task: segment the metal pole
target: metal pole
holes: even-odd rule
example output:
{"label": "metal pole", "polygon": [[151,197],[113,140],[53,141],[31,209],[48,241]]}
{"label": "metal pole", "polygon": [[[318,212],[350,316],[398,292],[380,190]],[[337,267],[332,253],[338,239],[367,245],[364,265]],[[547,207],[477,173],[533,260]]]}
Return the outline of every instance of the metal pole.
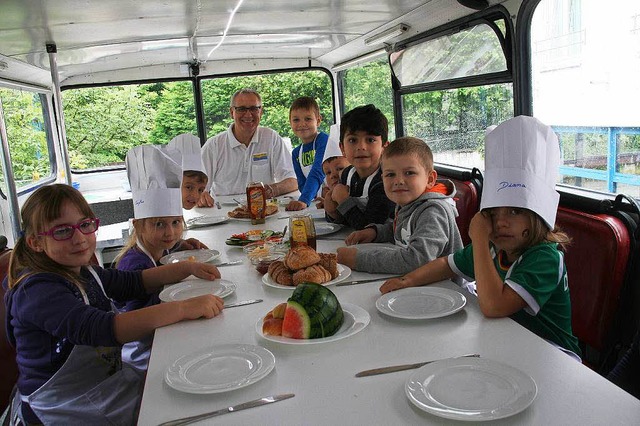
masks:
{"label": "metal pole", "polygon": [[57,52],[57,48],[55,44],[47,44],[46,48],[49,55],[50,67],[51,74],[53,85],[53,99],[55,108],[55,115],[58,132],[58,139],[65,175],[64,177],[67,184],[71,185],[71,172],[67,145],[66,132],[64,124],[64,115],[62,105],[60,86],[56,56]]}
{"label": "metal pole", "polygon": [[8,138],[5,124],[3,106],[0,98],[0,138],[2,149],[2,167],[8,194],[9,212],[12,232],[13,230],[13,246],[18,238],[21,230],[20,215],[20,208],[18,202],[17,194],[12,166],[11,165]]}

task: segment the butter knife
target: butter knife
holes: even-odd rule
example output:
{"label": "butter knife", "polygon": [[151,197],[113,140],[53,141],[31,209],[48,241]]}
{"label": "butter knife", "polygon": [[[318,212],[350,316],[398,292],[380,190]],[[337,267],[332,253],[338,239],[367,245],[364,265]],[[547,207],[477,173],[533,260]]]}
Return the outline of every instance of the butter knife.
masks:
{"label": "butter knife", "polygon": [[[384,374],[418,368],[431,363],[436,362],[442,360],[431,360],[431,361],[391,366],[366,370],[357,373],[354,377],[365,377],[375,375]],[[480,354],[468,354],[459,357],[455,357],[452,359],[466,357],[480,357]],[[453,358],[445,358],[447,359],[451,359]]]}
{"label": "butter knife", "polygon": [[229,308],[247,305],[263,302],[263,299],[251,299],[253,300],[248,300],[235,302],[227,304],[224,305],[224,309]]}
{"label": "butter knife", "polygon": [[189,424],[198,421],[225,414],[250,408],[272,403],[291,398],[295,396],[294,394],[290,393],[288,394],[283,394],[265,397],[251,401],[231,406],[218,410],[207,413],[179,419],[162,423],[158,426],[176,426]]}
{"label": "butter knife", "polygon": [[378,278],[366,279],[360,280],[344,281],[337,283],[336,286],[346,286],[350,285],[366,283],[378,281],[385,281],[392,278],[398,278],[402,276],[403,275],[397,275],[395,276],[384,277]]}

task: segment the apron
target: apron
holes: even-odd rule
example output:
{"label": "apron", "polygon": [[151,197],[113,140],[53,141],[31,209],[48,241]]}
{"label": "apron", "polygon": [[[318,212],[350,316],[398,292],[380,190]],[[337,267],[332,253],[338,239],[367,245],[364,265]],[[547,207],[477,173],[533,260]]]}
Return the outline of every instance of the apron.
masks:
{"label": "apron", "polygon": [[[96,347],[84,345],[76,345],[63,365],[45,384],[29,395],[16,394],[16,398],[28,403],[33,411],[45,425],[89,424],[94,425],[130,425],[135,423],[138,408],[141,396],[142,376],[131,368],[122,365],[120,347]],[[101,281],[94,270],[89,266],[89,271],[93,275],[106,297]],[[89,304],[86,293],[81,289],[85,304]],[[20,415],[19,403],[17,408],[16,414]],[[118,312],[112,303],[112,311]]]}
{"label": "apron", "polygon": [[[369,196],[368,194],[371,183],[374,177],[378,172],[379,169],[366,178],[362,193],[362,195],[358,197],[363,203],[365,207],[368,202]],[[351,182],[352,178],[356,171],[354,166],[352,167],[347,176],[346,183],[347,186],[351,187]]]}
{"label": "apron", "polygon": [[401,227],[400,232],[400,239],[397,239],[395,229],[394,230],[394,239],[395,245],[404,248],[408,247],[411,235],[411,220],[415,211],[415,209],[411,214],[407,222],[407,228]]}
{"label": "apron", "polygon": [[[313,161],[308,165],[307,166],[303,165],[302,159],[303,155],[303,146],[305,145],[301,145],[298,157],[298,161],[302,172],[305,177],[309,177],[308,176],[314,163],[314,161]],[[317,133],[313,141],[312,150],[306,152],[313,152],[315,157],[315,145],[318,134]]]}
{"label": "apron", "polygon": [[[127,364],[143,372],[147,370],[148,363],[150,355],[151,347],[153,341],[153,337],[146,337],[140,340],[125,343],[122,348],[122,361]],[[138,249],[148,257],[152,261],[153,265],[157,267],[157,263],[149,253],[138,240],[136,243]]]}

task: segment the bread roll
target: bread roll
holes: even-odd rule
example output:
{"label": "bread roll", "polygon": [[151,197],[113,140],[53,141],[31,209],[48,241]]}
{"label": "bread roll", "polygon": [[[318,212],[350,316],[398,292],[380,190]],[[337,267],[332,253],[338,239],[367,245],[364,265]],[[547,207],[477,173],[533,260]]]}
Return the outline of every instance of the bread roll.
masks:
{"label": "bread roll", "polygon": [[286,267],[294,271],[306,268],[319,262],[320,261],[320,257],[317,252],[310,247],[306,246],[298,246],[289,250],[283,261]]}
{"label": "bread roll", "polygon": [[331,274],[324,268],[318,264],[316,264],[303,269],[296,271],[293,275],[293,285],[296,286],[304,282],[311,282],[319,284],[325,283],[331,280]]}
{"label": "bread roll", "polygon": [[337,278],[339,274],[337,267],[337,258],[336,254],[330,253],[319,253],[320,259],[319,264],[327,270],[331,275],[331,279]]}
{"label": "bread roll", "polygon": [[269,265],[268,273],[272,280],[277,283],[282,285],[293,286],[292,274],[284,264],[282,261],[275,261]]}

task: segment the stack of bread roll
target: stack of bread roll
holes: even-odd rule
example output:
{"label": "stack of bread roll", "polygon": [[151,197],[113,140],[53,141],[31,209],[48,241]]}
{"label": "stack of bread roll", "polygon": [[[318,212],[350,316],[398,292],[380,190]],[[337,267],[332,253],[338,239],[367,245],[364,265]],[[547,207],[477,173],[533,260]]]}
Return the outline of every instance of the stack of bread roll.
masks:
{"label": "stack of bread roll", "polygon": [[296,286],[301,283],[306,282],[310,282],[322,284],[330,281],[338,276],[337,263],[336,255],[327,253],[317,253],[313,248],[306,246],[300,246],[290,249],[282,261],[277,261],[270,264],[268,273],[272,280],[281,285]]}

